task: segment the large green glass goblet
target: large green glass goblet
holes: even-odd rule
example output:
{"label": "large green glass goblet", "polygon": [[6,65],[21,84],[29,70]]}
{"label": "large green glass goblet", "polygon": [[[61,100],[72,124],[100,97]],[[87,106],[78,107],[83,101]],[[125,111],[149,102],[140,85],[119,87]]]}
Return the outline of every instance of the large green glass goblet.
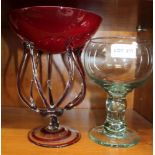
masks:
{"label": "large green glass goblet", "polygon": [[90,130],[89,135],[90,139],[94,141],[99,144],[114,147],[129,147],[134,145],[139,142],[139,137],[136,132],[128,128],[125,120],[125,113],[127,106],[126,95],[134,89],[144,83],[151,73],[152,71],[152,56],[151,41],[141,41],[131,37],[103,37],[101,38],[94,38],[90,40],[85,48],[84,53],[84,63],[85,69],[89,76],[95,83],[99,85],[107,92],[108,96],[106,102],[106,108],[107,114],[106,119],[103,125],[94,128]]}

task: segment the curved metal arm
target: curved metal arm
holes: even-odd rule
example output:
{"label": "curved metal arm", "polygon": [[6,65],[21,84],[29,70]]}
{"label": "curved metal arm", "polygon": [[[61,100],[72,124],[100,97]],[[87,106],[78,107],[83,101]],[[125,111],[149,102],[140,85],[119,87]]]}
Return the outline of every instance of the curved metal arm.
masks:
{"label": "curved metal arm", "polygon": [[21,78],[23,71],[23,70],[25,66],[25,64],[28,58],[28,54],[25,50],[23,56],[23,57],[17,73],[17,86],[18,92],[20,97],[23,102],[27,106],[31,109],[37,112],[39,112],[39,109],[36,107],[35,102],[31,101],[28,101],[23,95],[21,88],[20,81],[21,83]]}
{"label": "curved metal arm", "polygon": [[[34,79],[32,78],[30,86],[30,101],[32,102],[36,102],[34,100],[33,93]],[[39,53],[41,52],[37,53],[37,59],[36,66],[37,68],[38,64],[40,64],[41,53]]]}
{"label": "curved metal arm", "polygon": [[29,42],[28,47],[30,51],[31,60],[32,64],[33,75],[33,79],[35,83],[39,94],[46,108],[47,107],[48,109],[53,108],[51,106],[47,101],[43,94],[43,92],[41,84],[38,78],[37,68],[34,57],[34,53],[33,44],[32,46]]}
{"label": "curved metal arm", "polygon": [[66,61],[66,53],[61,54],[61,57],[65,67],[67,71],[69,70],[68,65],[68,61]]}
{"label": "curved metal arm", "polygon": [[60,77],[63,87],[64,89],[66,85],[66,83],[64,77],[59,68],[57,64],[53,58],[53,64],[56,70]]}
{"label": "curved metal arm", "polygon": [[[67,59],[68,63],[68,66],[67,71],[68,69],[68,74],[69,80],[68,80],[63,94],[60,98],[55,105],[55,107],[58,107],[62,102],[65,98],[71,89],[73,84],[74,74],[74,62],[73,64],[72,59],[70,55],[71,55],[69,52],[64,55],[66,56],[68,60]],[[66,62],[64,58],[63,60],[66,65]]]}
{"label": "curved metal arm", "polygon": [[[64,108],[64,109],[68,110],[76,106],[84,99],[86,92],[86,86],[85,79],[85,75],[82,64],[80,58],[78,54],[79,54],[77,50],[76,53],[77,51],[76,55],[72,50],[71,55],[71,57],[74,62],[77,69],[78,70],[81,77],[81,90],[74,100],[68,103]],[[79,51],[80,53],[82,52],[80,51]]]}
{"label": "curved metal arm", "polygon": [[47,81],[48,93],[50,105],[52,105],[53,107],[54,103],[52,94],[51,81],[52,67],[52,55],[50,54],[48,54],[47,58],[48,60],[47,71],[48,69],[47,74]]}

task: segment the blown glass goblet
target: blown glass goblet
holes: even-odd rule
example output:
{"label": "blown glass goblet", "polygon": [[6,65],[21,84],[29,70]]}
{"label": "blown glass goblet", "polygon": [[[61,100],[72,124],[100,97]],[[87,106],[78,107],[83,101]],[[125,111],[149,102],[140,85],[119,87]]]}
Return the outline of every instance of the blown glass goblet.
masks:
{"label": "blown glass goblet", "polygon": [[[83,48],[85,44],[96,31],[99,26],[101,22],[101,17],[93,13],[80,9],[72,8],[68,7],[54,6],[35,6],[33,7],[22,8],[14,10],[10,13],[9,18],[10,24],[12,28],[16,33],[20,39],[23,44],[24,49],[23,56],[22,60],[19,67],[17,77],[17,86],[19,95],[21,99],[26,106],[35,112],[40,114],[45,117],[49,117],[49,124],[41,126],[31,130],[28,135],[29,140],[37,145],[47,147],[62,147],[70,145],[76,143],[80,138],[80,133],[76,130],[70,128],[59,124],[58,117],[62,116],[64,112],[73,108],[81,103],[85,96],[86,89],[85,80],[85,76],[80,57]],[[54,66],[57,70],[62,80],[63,74],[59,68],[56,64],[60,62],[57,58],[57,63],[55,63],[53,58],[55,54],[60,54],[68,75],[68,80],[64,83],[65,87],[63,92],[58,100],[55,100],[53,96],[53,89],[60,81],[57,80],[55,84],[52,81],[53,75],[52,66]],[[31,65],[30,76],[31,80],[29,84],[30,90],[29,96],[24,94],[21,84],[24,76],[24,72],[28,67],[27,63],[30,61]],[[72,89],[75,77],[75,73],[79,74],[80,85],[80,89],[77,95],[72,99],[65,104],[65,100],[70,93],[71,89]],[[47,72],[47,76],[42,74],[42,66],[46,64],[45,60],[43,64],[42,58],[45,56],[47,57],[47,65],[45,73]],[[37,90],[37,93],[41,100],[38,101],[42,103],[42,107],[39,106],[37,101],[35,97],[35,90]],[[44,85],[42,81],[44,75],[46,79],[46,84]]]}
{"label": "blown glass goblet", "polygon": [[139,137],[136,132],[128,128],[125,120],[125,113],[127,105],[126,99],[126,95],[134,89],[144,83],[151,73],[152,71],[152,58],[151,41],[139,41],[135,38],[129,37],[103,37],[101,38],[94,38],[90,40],[85,48],[84,53],[84,63],[85,69],[89,76],[95,83],[99,85],[107,92],[108,96],[106,102],[106,108],[107,114],[106,119],[103,125],[94,128],[90,130],[89,135],[90,139],[94,141],[99,144],[114,147],[127,147],[135,145],[139,141]]}

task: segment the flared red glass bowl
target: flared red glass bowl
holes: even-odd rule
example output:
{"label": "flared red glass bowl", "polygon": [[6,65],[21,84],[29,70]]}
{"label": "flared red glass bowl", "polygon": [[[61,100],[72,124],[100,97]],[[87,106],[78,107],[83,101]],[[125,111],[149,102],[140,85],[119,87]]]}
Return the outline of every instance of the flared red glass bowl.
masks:
{"label": "flared red glass bowl", "polygon": [[18,9],[11,12],[9,16],[9,18],[11,25],[20,38],[25,41],[26,40],[34,43],[36,48],[52,52],[53,53],[64,52],[66,49],[66,45],[67,47],[69,43],[70,44],[74,47],[72,48],[77,48],[83,46],[88,39],[95,33],[101,21],[101,17],[97,15],[96,14],[85,10],[67,7],[53,6],[33,6],[35,7],[30,7]]}

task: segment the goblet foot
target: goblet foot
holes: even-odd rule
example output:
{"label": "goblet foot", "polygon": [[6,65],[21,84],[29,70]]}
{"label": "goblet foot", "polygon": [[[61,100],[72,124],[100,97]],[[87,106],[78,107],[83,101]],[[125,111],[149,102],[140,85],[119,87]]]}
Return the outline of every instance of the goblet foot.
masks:
{"label": "goblet foot", "polygon": [[60,126],[58,130],[54,131],[49,131],[44,127],[40,127],[33,129],[28,133],[28,137],[30,141],[37,145],[45,147],[50,147],[55,148],[64,147],[75,143],[80,140],[80,133],[76,130],[72,129],[62,126]]}
{"label": "goblet foot", "polygon": [[104,129],[104,125],[100,126],[94,128],[89,131],[89,138],[95,142],[96,143],[102,145],[113,147],[129,147],[134,145],[138,143],[140,139],[136,132],[130,129],[126,129],[126,131],[125,132],[121,132],[116,134],[112,134],[108,132]]}

